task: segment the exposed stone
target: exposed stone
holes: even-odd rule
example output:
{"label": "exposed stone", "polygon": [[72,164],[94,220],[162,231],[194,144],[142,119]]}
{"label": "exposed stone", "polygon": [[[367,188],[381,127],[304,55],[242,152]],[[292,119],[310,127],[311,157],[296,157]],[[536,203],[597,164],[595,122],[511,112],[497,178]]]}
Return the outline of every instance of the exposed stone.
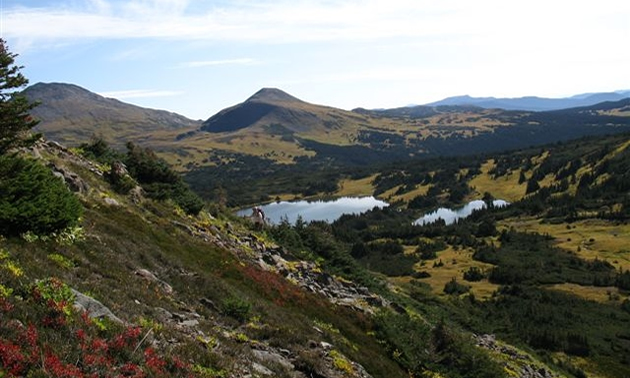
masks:
{"label": "exposed stone", "polygon": [[121,319],[114,315],[112,311],[97,300],[83,294],[75,289],[71,289],[75,297],[75,301],[74,306],[77,310],[86,312],[90,318],[107,318],[114,322],[122,324],[124,323]]}
{"label": "exposed stone", "polygon": [[107,205],[117,207],[121,206],[119,202],[115,199],[110,197],[105,197],[103,200]]}
{"label": "exposed stone", "polygon": [[189,328],[195,327],[199,325],[199,321],[195,319],[188,319],[190,320],[185,320],[178,323],[178,325],[186,327],[191,327]]}
{"label": "exposed stone", "polygon": [[561,375],[556,374],[534,362],[530,356],[519,352],[517,349],[509,346],[498,343],[495,336],[491,334],[486,334],[482,335],[475,335],[476,342],[478,346],[509,357],[511,362],[505,365],[515,364],[519,368],[512,367],[512,370],[516,370],[520,369],[518,377],[521,378],[557,378]]}
{"label": "exposed stone", "polygon": [[156,313],[156,318],[162,322],[170,322],[174,317],[173,313],[161,307],[157,307],[153,309]]}
{"label": "exposed stone", "polygon": [[66,168],[58,166],[52,163],[49,165],[53,172],[56,176],[62,178],[70,190],[80,193],[84,194],[88,192],[89,188],[88,184],[80,177],[75,173],[71,171]]}
{"label": "exposed stone", "polygon": [[260,363],[267,364],[272,363],[281,366],[287,370],[294,370],[295,366],[284,356],[278,353],[270,351],[256,350],[251,351],[258,361],[262,362]]}
{"label": "exposed stone", "polygon": [[141,186],[137,185],[132,189],[130,190],[129,195],[129,196],[133,202],[133,203],[138,204],[143,202],[145,197],[145,192],[144,190]]}
{"label": "exposed stone", "polygon": [[268,376],[273,376],[275,375],[273,371],[270,370],[264,366],[256,362],[253,362],[252,365],[252,369],[258,374]]}
{"label": "exposed stone", "polygon": [[161,280],[151,272],[145,269],[139,269],[134,272],[134,273],[149,281],[157,283],[161,286],[164,292],[169,295],[172,295],[174,291],[171,285],[162,280]]}

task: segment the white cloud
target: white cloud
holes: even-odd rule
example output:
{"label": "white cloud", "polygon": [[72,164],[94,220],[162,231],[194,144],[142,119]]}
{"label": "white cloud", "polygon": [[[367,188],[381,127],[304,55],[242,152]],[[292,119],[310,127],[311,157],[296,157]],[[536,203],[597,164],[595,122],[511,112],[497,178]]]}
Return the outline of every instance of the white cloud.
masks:
{"label": "white cloud", "polygon": [[158,97],[177,96],[183,94],[183,92],[177,91],[161,90],[157,90],[138,89],[134,90],[127,90],[115,91],[99,92],[100,95],[106,97],[111,98],[122,99],[143,98]]}
{"label": "white cloud", "polygon": [[625,0],[601,0],[596,3],[581,1],[550,1],[506,2],[490,0],[470,1],[369,0],[365,1],[240,1],[224,3],[230,5],[202,7],[201,2],[184,0],[144,0],[122,1],[90,0],[88,7],[74,8],[55,2],[55,6],[32,8],[22,6],[6,7],[3,13],[4,33],[11,37],[29,39],[34,41],[53,39],[82,39],[157,38],[235,41],[261,41],[273,43],[313,41],[362,40],[382,38],[418,38],[436,36],[481,36],[492,41],[519,42],[536,39],[568,29],[575,37],[606,33],[612,19],[616,19],[616,27],[628,30],[623,24],[630,13],[630,7]]}

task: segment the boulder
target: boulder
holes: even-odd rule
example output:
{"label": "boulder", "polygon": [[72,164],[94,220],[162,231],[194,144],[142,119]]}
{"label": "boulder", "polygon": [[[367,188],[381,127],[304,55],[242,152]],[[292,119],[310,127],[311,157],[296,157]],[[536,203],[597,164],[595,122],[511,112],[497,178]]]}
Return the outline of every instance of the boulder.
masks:
{"label": "boulder", "polygon": [[77,174],[71,171],[66,168],[55,165],[51,163],[50,167],[56,176],[62,178],[68,187],[71,191],[76,192],[83,194],[87,193],[89,189],[89,185]]}
{"label": "boulder", "polygon": [[71,289],[75,297],[74,307],[79,311],[85,311],[90,318],[107,318],[112,321],[121,324],[125,324],[121,319],[114,315],[112,311],[97,300],[86,295],[74,289]]}

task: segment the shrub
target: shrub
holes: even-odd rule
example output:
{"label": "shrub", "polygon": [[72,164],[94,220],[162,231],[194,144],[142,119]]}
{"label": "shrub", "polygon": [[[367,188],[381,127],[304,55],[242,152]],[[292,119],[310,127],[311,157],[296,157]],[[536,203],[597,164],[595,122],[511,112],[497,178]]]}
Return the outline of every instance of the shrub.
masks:
{"label": "shrub", "polygon": [[455,278],[451,278],[453,279],[447,283],[443,289],[444,293],[453,295],[457,295],[467,293],[470,289],[470,287],[459,283],[457,281]]}
{"label": "shrub", "polygon": [[8,305],[2,310],[12,321],[0,321],[0,377],[60,377],[71,378],[106,377],[208,377],[203,372],[199,372],[172,351],[156,350],[154,346],[143,345],[148,334],[141,327],[112,324],[110,329],[104,331],[99,325],[99,321],[90,318],[87,312],[77,312],[73,305],[74,295],[69,286],[55,278],[48,278],[19,289],[21,297],[0,298]]}
{"label": "shrub", "polygon": [[437,252],[441,251],[446,249],[447,247],[446,243],[443,240],[439,239],[433,242],[420,241],[416,249],[416,253],[420,253],[420,258],[424,260],[431,260],[437,258]]}
{"label": "shrub", "polygon": [[250,303],[238,298],[233,297],[223,300],[221,307],[222,313],[226,315],[234,318],[242,322],[244,322],[248,320],[250,316],[251,307]]}
{"label": "shrub", "polygon": [[111,164],[116,161],[122,160],[124,156],[112,149],[106,141],[101,137],[97,136],[93,136],[89,143],[84,143],[79,146],[82,151],[82,155],[90,159],[95,160],[101,163]]}
{"label": "shrub", "polygon": [[135,178],[143,187],[149,197],[159,200],[171,199],[188,214],[196,215],[200,212],[204,205],[203,201],[193,192],[189,188],[184,182],[182,178],[173,170],[169,166],[164,160],[160,158],[150,149],[137,146],[130,142],[127,145],[128,150],[125,162],[131,176]]}
{"label": "shrub", "polygon": [[464,274],[463,276],[464,280],[472,282],[479,281],[486,277],[485,276],[481,270],[477,267],[470,267]]}
{"label": "shrub", "polygon": [[365,251],[358,251],[361,244],[355,245],[352,252],[353,256],[364,254],[359,260],[367,269],[374,270],[389,276],[407,276],[414,273],[413,267],[417,259],[413,256],[405,255],[403,246],[393,241],[388,241],[384,242],[375,242],[364,245]]}
{"label": "shrub", "polygon": [[429,272],[425,271],[420,271],[418,272],[414,272],[412,275],[412,277],[418,279],[427,278],[431,277],[431,274]]}
{"label": "shrub", "polygon": [[64,182],[57,177],[47,168],[33,160],[10,156],[0,156],[0,233],[8,235],[18,235],[29,231],[39,234],[50,234],[77,224],[82,212],[82,206],[76,196],[67,189]]}

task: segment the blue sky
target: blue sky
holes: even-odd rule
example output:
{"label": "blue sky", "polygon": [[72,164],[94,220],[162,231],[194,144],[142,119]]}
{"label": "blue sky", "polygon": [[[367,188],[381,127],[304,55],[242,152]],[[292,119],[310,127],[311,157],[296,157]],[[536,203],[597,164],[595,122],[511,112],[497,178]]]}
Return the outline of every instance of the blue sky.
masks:
{"label": "blue sky", "polygon": [[531,0],[527,1],[475,0],[345,0],[245,0],[227,1],[155,0],[0,0],[1,14],[0,31],[30,82],[69,82],[101,94],[142,106],[168,110],[196,119],[206,119],[223,108],[239,103],[263,87],[276,87],[306,101],[345,109],[391,107],[425,103],[456,95],[517,97],[528,95],[562,97],[580,93],[630,89],[630,0]]}

